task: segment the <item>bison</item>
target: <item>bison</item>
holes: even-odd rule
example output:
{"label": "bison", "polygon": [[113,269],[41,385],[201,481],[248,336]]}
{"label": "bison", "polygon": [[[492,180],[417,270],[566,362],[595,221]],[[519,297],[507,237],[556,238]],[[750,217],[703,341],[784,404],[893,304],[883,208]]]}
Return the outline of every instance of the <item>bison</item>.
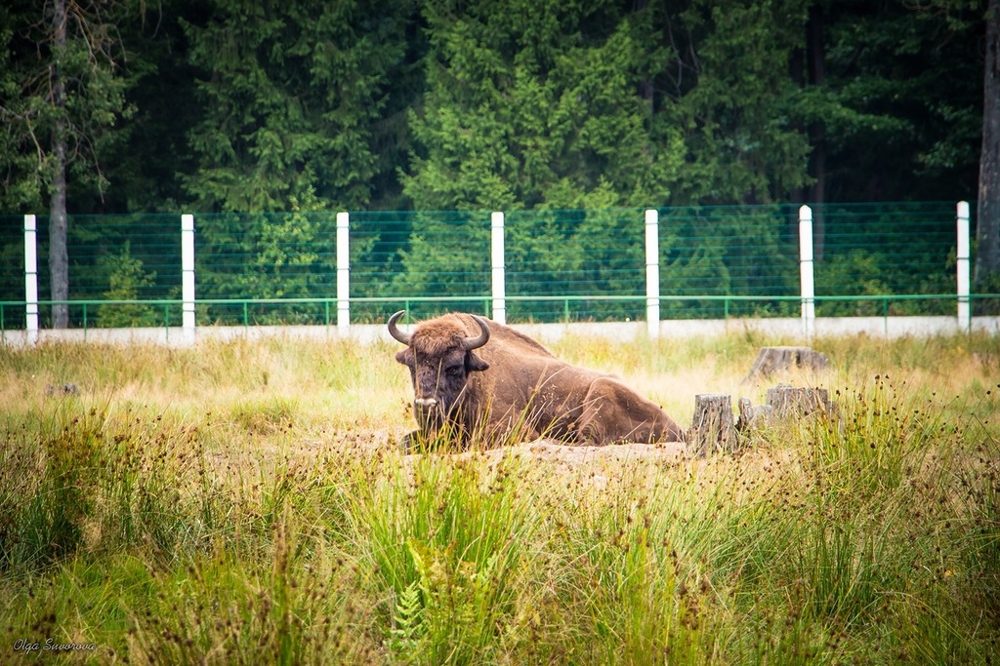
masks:
{"label": "bison", "polygon": [[464,447],[474,435],[494,444],[515,437],[523,441],[547,436],[567,443],[601,445],[624,442],[684,441],[684,432],[664,410],[624,385],[618,377],[574,366],[560,360],[535,340],[505,325],[470,314],[448,314],[420,323],[411,334],[398,329],[399,311],[388,320],[388,333],[407,348],[397,353],[395,359],[409,368],[415,393],[413,407],[418,429],[403,440],[406,448],[447,432]]}

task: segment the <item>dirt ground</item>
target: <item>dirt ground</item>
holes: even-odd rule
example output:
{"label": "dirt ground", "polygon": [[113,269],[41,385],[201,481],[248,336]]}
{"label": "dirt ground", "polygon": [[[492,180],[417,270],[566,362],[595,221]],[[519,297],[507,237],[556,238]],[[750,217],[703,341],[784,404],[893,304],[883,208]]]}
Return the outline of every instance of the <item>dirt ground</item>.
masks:
{"label": "dirt ground", "polygon": [[575,467],[590,463],[619,462],[650,458],[681,461],[687,457],[685,442],[667,442],[653,445],[632,443],[602,446],[578,446],[562,444],[553,440],[540,439],[511,446],[502,447],[481,452],[467,452],[456,454],[456,457],[478,457],[501,458],[508,455],[537,458],[564,464],[568,467]]}

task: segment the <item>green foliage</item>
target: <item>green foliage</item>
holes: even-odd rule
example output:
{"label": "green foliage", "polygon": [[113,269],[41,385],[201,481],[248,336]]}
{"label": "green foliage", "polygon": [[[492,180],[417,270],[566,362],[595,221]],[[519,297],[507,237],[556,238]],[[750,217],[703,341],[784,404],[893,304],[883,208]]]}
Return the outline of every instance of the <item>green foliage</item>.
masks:
{"label": "green foliage", "polygon": [[414,580],[400,595],[395,607],[393,616],[396,625],[391,629],[389,647],[393,654],[399,655],[401,661],[408,661],[412,663],[420,663],[424,657],[420,651],[427,634],[427,626],[424,622],[424,609],[422,603],[422,597],[425,593],[420,580]]}
{"label": "green foliage", "polygon": [[798,0],[761,3],[732,0],[725,2],[693,2],[681,14],[673,36],[687,30],[687,41],[682,46],[696,51],[694,62],[688,62],[694,80],[675,93],[676,107],[669,116],[686,128],[685,143],[688,159],[678,191],[681,204],[781,203],[790,192],[808,183],[807,160],[810,149],[808,138],[797,125],[802,119],[796,107],[800,90],[788,74],[794,50],[803,46],[805,21],[810,3]]}
{"label": "green foliage", "polygon": [[[131,19],[128,3],[114,2],[98,11],[94,7],[72,6],[74,19],[67,22],[64,47],[58,44],[53,31],[50,4],[18,3],[0,10],[0,99],[0,115],[5,129],[0,135],[0,171],[4,187],[0,194],[0,204],[6,211],[35,212],[45,209],[59,162],[56,145],[62,144],[68,164],[67,177],[78,192],[102,196],[109,185],[101,164],[128,132],[128,121],[136,111],[125,95],[134,82],[133,74],[123,68],[126,60],[114,23]],[[65,88],[60,100],[52,92],[57,78]]]}
{"label": "green foliage", "polygon": [[287,210],[296,201],[318,201],[325,207],[360,208],[372,200],[371,181],[378,171],[376,122],[386,107],[391,72],[404,55],[405,3],[393,3],[387,12],[377,3],[342,0],[333,3],[306,1],[263,5],[235,0],[217,0],[200,21],[182,21],[191,44],[190,61],[203,72],[198,85],[204,115],[188,136],[197,161],[197,172],[184,175],[185,186],[200,210],[218,212]]}
{"label": "green foliage", "polygon": [[[837,255],[828,259],[818,267],[816,278],[816,293],[834,296],[876,296],[890,293],[890,288],[886,283],[881,268],[888,261],[884,254],[860,249],[854,249],[845,254]],[[877,300],[860,300],[856,302],[821,302],[817,309],[817,314],[823,316],[881,316],[884,312],[884,302]]]}
{"label": "green foliage", "polygon": [[[198,236],[204,240],[196,255],[199,298],[212,299],[284,299],[330,297],[336,296],[336,214],[302,210],[287,214],[264,214],[248,215],[220,214],[199,217]],[[265,304],[253,304],[254,322],[290,321],[297,316],[316,318],[323,311],[317,304],[283,305],[278,313],[270,314]],[[211,304],[206,315],[213,319],[224,320],[235,315]]]}
{"label": "green foliage", "polygon": [[[787,238],[788,221],[798,214],[785,207],[762,206],[758,207],[681,207],[661,210],[660,270],[661,293],[673,297],[697,295],[755,297],[795,295],[798,291],[795,240]],[[787,314],[790,306],[786,301],[769,302],[763,298],[744,303],[733,301],[726,312],[722,302],[706,303],[675,298],[661,303],[661,312],[667,316],[722,317],[733,315],[762,315]]]}
{"label": "green foliage", "polygon": [[[130,241],[126,242],[120,254],[101,257],[98,261],[98,269],[109,272],[109,290],[103,293],[105,298],[112,301],[133,301],[139,298],[139,289],[153,286],[156,276],[156,272],[146,273],[143,269],[142,261],[131,255]],[[154,326],[160,323],[158,315],[151,306],[140,303],[126,303],[122,304],[104,304],[98,307],[97,326],[102,327]]]}
{"label": "green foliage", "polygon": [[[829,154],[827,200],[832,201],[856,201],[975,198],[982,129],[982,57],[974,45],[983,38],[985,3],[980,1],[935,0],[917,3],[886,3],[870,7],[850,2],[830,3],[820,8],[825,78],[804,91],[802,112],[808,119],[822,121]],[[865,169],[862,165],[880,163],[882,172],[898,175],[889,179]],[[965,190],[967,195],[948,194]]]}
{"label": "green foliage", "polygon": [[[414,230],[408,241],[408,246],[398,252],[402,271],[392,277],[391,288],[392,295],[411,296],[444,295],[451,296],[485,296],[489,295],[490,248],[489,212],[472,213],[428,213],[416,213],[413,220]],[[445,309],[463,309],[463,304],[449,303]],[[479,311],[479,305],[464,304],[464,307]]]}
{"label": "green foliage", "polygon": [[[989,299],[982,299],[973,303],[974,311],[976,315],[995,315],[1000,313],[1000,302],[994,297]],[[1000,294],[1000,274],[989,274],[983,281],[981,286],[975,290],[985,294]]]}
{"label": "green foliage", "polygon": [[[552,210],[515,212],[507,217],[505,248],[507,275],[507,293],[520,298],[538,296],[540,300],[511,301],[508,306],[511,316],[521,319],[556,320],[564,318],[563,303],[557,298],[550,300],[541,299],[568,295],[606,297],[636,296],[644,292],[642,211],[633,209],[605,209],[601,210]],[[640,300],[589,300],[574,302],[571,309],[574,316],[584,319],[637,317],[642,309]]]}
{"label": "green foliage", "polygon": [[[129,411],[121,421],[95,408],[81,414],[76,399],[68,397],[65,412],[51,421],[38,423],[17,433],[5,429],[0,492],[0,572],[26,572],[73,556],[81,549],[113,550],[143,545],[155,552],[169,548],[183,511],[177,484],[190,470],[183,455],[177,455],[182,433],[164,434],[138,427],[142,421]],[[154,423],[162,424],[162,417],[154,417]]]}
{"label": "green foliage", "polygon": [[410,173],[404,177],[404,190],[417,209],[502,210],[642,205],[666,197],[682,161],[679,132],[670,128],[653,129],[649,104],[634,91],[665,60],[648,13],[624,16],[610,3],[580,6],[556,2],[517,2],[502,13],[493,11],[490,3],[474,3],[458,16],[447,2],[429,1],[422,11],[428,23],[430,50],[427,57],[427,87],[423,107],[411,115],[411,128],[417,145],[411,156]]}
{"label": "green foliage", "polygon": [[[530,510],[507,480],[513,463],[501,463],[489,478],[482,478],[476,469],[453,468],[430,455],[415,461],[410,473],[397,475],[384,484],[358,486],[363,495],[349,496],[351,531],[358,539],[377,545],[368,556],[376,559],[367,566],[373,566],[397,597],[390,641],[394,658],[407,663],[475,662],[484,651],[489,652],[498,628],[507,623],[515,610],[522,557],[537,525]],[[372,513],[362,507],[372,501],[380,508]],[[413,500],[400,502],[409,494]]]}
{"label": "green foliage", "polygon": [[[838,300],[818,302],[817,313],[822,316],[868,316],[930,314],[946,315],[954,312],[954,300],[871,298],[877,296],[955,294],[955,237],[952,219],[954,204],[930,203],[919,205],[899,203],[890,206],[830,205],[818,207],[816,212],[825,219],[822,259],[816,263],[816,295],[834,297]],[[859,301],[843,297],[864,296]]]}
{"label": "green foliage", "polygon": [[[101,48],[88,50],[73,29],[62,66],[70,83],[71,153],[77,156],[70,184],[70,212],[192,209],[196,212],[277,211],[314,196],[325,208],[528,209],[783,202],[820,176],[807,160],[825,150],[827,200],[967,198],[975,182],[982,108],[981,63],[974,50],[983,26],[983,2],[884,3],[873,8],[854,1],[706,2],[631,5],[600,0],[578,4],[554,2],[471,3],[340,0],[331,4],[304,0],[261,6],[236,0],[165,0],[159,3],[112,2],[91,34]],[[50,22],[34,2],[7,2],[0,16],[0,90],[8,131],[0,134],[5,162],[2,199],[9,212],[44,206],[48,139],[59,112],[44,100],[45,64],[55,56],[44,33]]]}
{"label": "green foliage", "polygon": [[[73,26],[65,54],[50,49],[50,18],[34,3],[17,0],[0,9],[0,209],[28,212],[45,208],[51,169],[50,138],[61,121],[70,129],[69,211],[79,215],[70,235],[118,249],[111,226],[79,214],[166,211],[206,213],[199,217],[199,294],[213,298],[328,297],[332,272],[326,250],[305,248],[329,229],[310,214],[340,210],[369,213],[374,226],[351,238],[359,296],[450,295],[471,298],[460,306],[478,311],[487,281],[480,211],[502,210],[510,214],[509,258],[527,274],[510,282],[512,295],[545,297],[561,283],[605,297],[642,297],[635,278],[624,276],[642,257],[623,210],[754,204],[774,205],[818,197],[827,201],[968,200],[975,189],[982,118],[981,59],[976,50],[984,26],[982,1],[940,0],[919,3],[794,0],[654,3],[526,1],[494,2],[336,0],[260,4],[233,0],[106,3],[92,33],[96,51]],[[663,231],[662,274],[680,288],[664,295],[712,295],[788,294],[790,269],[776,249],[791,236],[783,212],[725,219],[701,212]],[[891,278],[866,273],[849,285],[850,270],[881,266],[877,251],[844,249],[816,259],[819,278],[849,294],[864,294],[877,282],[898,293],[947,291],[949,277],[913,262]],[[641,303],[597,301],[580,305],[580,318],[641,317]],[[257,321],[322,321],[327,314],[318,307],[255,308]],[[95,297],[105,290],[85,283],[94,263],[71,249],[71,298]],[[239,233],[207,215],[275,212],[307,213],[277,221],[247,220]],[[64,110],[47,99],[48,66],[57,62],[70,86]],[[666,302],[666,313],[722,317],[717,303]],[[733,314],[786,314],[787,303],[766,301],[734,306]],[[560,305],[540,299],[523,305],[529,317],[565,317]],[[945,304],[895,302],[890,309],[899,314],[951,311]],[[135,240],[132,253],[174,288],[173,280]],[[208,307],[199,315],[219,322],[243,319],[242,311]],[[869,312],[871,304],[821,303],[823,313]],[[679,233],[704,226],[720,234],[693,246]],[[20,239],[2,236],[0,256],[11,259],[20,252]],[[3,280],[1,298],[21,300],[20,282]],[[423,210],[386,223],[378,211]],[[922,253],[942,243],[937,237],[919,245]],[[441,237],[463,239],[459,248],[441,244]],[[363,316],[380,316],[381,304]]]}

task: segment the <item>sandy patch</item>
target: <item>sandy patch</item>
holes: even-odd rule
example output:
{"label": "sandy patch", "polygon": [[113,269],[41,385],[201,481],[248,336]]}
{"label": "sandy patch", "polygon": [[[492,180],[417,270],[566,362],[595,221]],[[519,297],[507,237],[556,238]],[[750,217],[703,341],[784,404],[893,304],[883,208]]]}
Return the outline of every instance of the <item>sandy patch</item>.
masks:
{"label": "sandy patch", "polygon": [[468,457],[480,457],[501,458],[505,456],[517,456],[548,460],[575,466],[591,463],[611,463],[654,458],[658,460],[672,459],[678,462],[687,458],[686,445],[682,442],[670,442],[651,445],[647,444],[627,443],[614,445],[598,446],[566,445],[553,440],[541,439],[533,441],[479,452],[473,451],[456,454],[457,458]]}

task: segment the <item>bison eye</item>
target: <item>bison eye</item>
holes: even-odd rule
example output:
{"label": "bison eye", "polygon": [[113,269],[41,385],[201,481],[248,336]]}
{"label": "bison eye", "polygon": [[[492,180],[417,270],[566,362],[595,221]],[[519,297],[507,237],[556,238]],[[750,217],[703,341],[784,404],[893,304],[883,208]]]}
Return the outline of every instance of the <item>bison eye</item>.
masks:
{"label": "bison eye", "polygon": [[446,375],[450,377],[460,377],[463,371],[463,366],[452,366],[445,369]]}

